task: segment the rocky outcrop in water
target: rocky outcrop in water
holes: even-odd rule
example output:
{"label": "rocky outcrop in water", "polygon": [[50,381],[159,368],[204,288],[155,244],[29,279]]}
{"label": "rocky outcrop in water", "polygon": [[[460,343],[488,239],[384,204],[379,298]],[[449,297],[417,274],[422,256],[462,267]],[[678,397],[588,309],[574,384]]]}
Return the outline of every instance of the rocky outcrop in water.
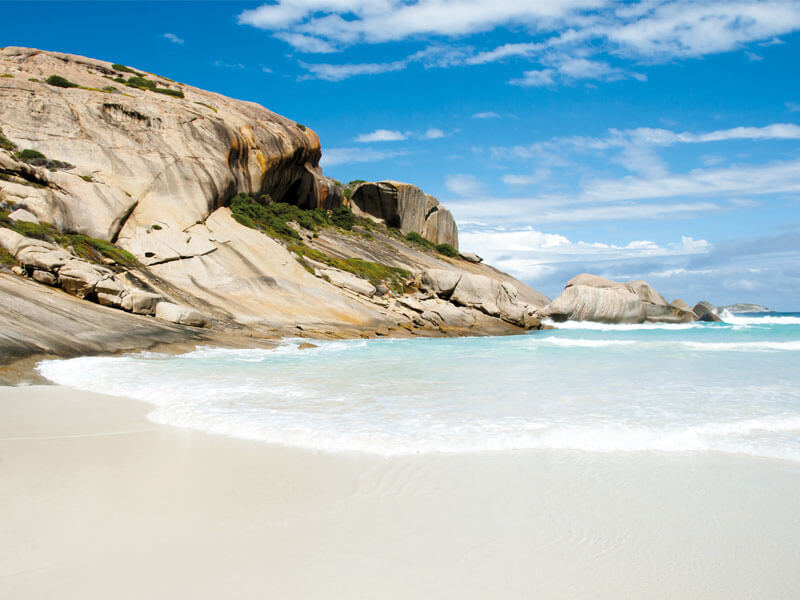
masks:
{"label": "rocky outcrop in water", "polygon": [[[356,213],[376,219],[390,227],[398,228],[403,235],[414,231],[435,244],[447,243],[458,250],[458,236],[457,227],[451,213],[433,197],[414,185],[392,181],[360,183],[352,192],[350,198],[351,207]],[[470,254],[469,261],[475,256],[474,262],[481,262],[476,255]]]}
{"label": "rocky outcrop in water", "polygon": [[558,321],[572,320],[611,323],[641,323],[645,322],[672,323],[685,323],[697,320],[697,315],[676,302],[668,304],[664,298],[646,282],[640,280],[627,283],[615,282],[596,275],[581,274],[567,282],[564,292],[552,302],[539,311],[542,316]]}
{"label": "rocky outcrop in water", "polygon": [[710,322],[720,322],[722,319],[718,316],[716,307],[707,301],[701,301],[694,306],[693,311],[697,316],[698,320]]}

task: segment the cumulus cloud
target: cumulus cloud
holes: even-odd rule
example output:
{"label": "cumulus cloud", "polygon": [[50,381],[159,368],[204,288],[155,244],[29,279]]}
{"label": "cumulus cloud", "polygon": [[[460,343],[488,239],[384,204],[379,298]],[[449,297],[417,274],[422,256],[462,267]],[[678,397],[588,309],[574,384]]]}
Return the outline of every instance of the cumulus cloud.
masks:
{"label": "cumulus cloud", "polygon": [[361,143],[383,142],[396,141],[402,141],[407,139],[406,135],[403,132],[384,129],[378,129],[370,133],[361,134],[356,137],[354,141]]}
{"label": "cumulus cloud", "polygon": [[550,86],[555,83],[554,77],[555,71],[552,69],[545,69],[541,70],[532,70],[524,72],[521,78],[512,79],[508,82],[513,85],[525,87],[537,87]]}
{"label": "cumulus cloud", "polygon": [[445,138],[445,133],[442,129],[436,128],[429,128],[424,134],[420,137],[427,140]]}
{"label": "cumulus cloud", "polygon": [[165,33],[164,32],[163,37],[171,42],[179,45],[183,45],[185,42],[184,40],[173,33]]}

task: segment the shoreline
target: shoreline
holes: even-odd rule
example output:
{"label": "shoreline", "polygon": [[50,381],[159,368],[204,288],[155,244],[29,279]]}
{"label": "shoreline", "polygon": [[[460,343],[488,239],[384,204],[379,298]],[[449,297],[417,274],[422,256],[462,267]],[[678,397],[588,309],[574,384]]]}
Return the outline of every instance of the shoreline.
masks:
{"label": "shoreline", "polygon": [[269,445],[156,424],[146,419],[150,406],[134,400],[81,392],[59,386],[0,387],[0,471],[0,595],[17,598],[64,597],[100,598],[171,597],[323,597],[335,589],[340,597],[547,598],[691,597],[714,598],[758,597],[791,598],[800,586],[800,559],[795,550],[800,531],[794,500],[800,492],[800,466],[787,462],[713,453],[633,453],[625,455],[543,450],[469,454],[432,454],[388,458],[363,454],[338,454]]}

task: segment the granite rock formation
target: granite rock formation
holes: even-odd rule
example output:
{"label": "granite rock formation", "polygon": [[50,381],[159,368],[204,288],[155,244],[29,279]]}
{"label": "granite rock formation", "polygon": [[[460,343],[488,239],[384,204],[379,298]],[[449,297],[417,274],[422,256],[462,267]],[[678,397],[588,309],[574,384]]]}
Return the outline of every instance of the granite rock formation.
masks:
{"label": "granite rock formation", "polygon": [[676,302],[669,304],[660,294],[644,281],[634,281],[626,283],[615,282],[596,275],[581,274],[567,282],[564,292],[551,303],[540,310],[538,314],[556,321],[574,320],[613,323],[641,323],[645,322],[672,323],[683,323],[696,321],[698,317],[694,312]]}
{"label": "granite rock formation", "polygon": [[390,181],[360,183],[352,192],[350,198],[351,207],[355,213],[376,219],[390,227],[398,228],[403,235],[414,231],[435,244],[447,243],[458,250],[458,236],[457,227],[451,213],[432,196],[423,192],[419,187],[410,184]]}

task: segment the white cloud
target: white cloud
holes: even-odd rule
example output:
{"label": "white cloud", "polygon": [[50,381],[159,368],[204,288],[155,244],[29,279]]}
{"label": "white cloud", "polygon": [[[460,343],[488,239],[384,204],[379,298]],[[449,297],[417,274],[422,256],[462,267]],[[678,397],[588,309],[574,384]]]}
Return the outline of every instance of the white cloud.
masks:
{"label": "white cloud", "polygon": [[551,69],[545,69],[541,70],[533,70],[524,72],[522,78],[513,79],[509,81],[510,84],[525,87],[537,87],[550,86],[554,84],[554,75],[555,71]]}
{"label": "white cloud", "polygon": [[479,226],[467,226],[459,233],[460,246],[478,253],[490,263],[523,279],[533,281],[552,276],[564,270],[568,273],[564,279],[582,270],[596,272],[604,269],[611,262],[622,263],[644,259],[650,262],[667,265],[677,258],[687,259],[707,254],[714,248],[705,240],[682,236],[681,241],[662,245],[650,240],[636,240],[617,244],[601,242],[573,241],[563,235],[543,232],[532,227],[510,229]]}
{"label": "white cloud", "polygon": [[746,55],[749,61],[754,62],[762,61],[764,57],[753,52],[747,51],[745,51],[745,55]]}
{"label": "white cloud", "polygon": [[476,119],[502,119],[501,115],[495,112],[487,111],[489,112],[482,112],[474,114],[471,118]]}
{"label": "white cloud", "polygon": [[480,193],[483,188],[483,186],[477,178],[469,174],[457,174],[453,175],[447,175],[445,179],[445,186],[450,191],[461,196],[468,196]]}
{"label": "white cloud", "polygon": [[261,70],[263,73],[272,74],[273,72],[274,71],[270,68],[265,66],[261,68]]}
{"label": "white cloud", "polygon": [[322,39],[298,33],[292,33],[284,32],[275,34],[275,37],[289,43],[296,51],[304,53],[333,53],[339,50],[334,44]]}
{"label": "white cloud", "polygon": [[378,129],[370,133],[361,134],[356,137],[354,141],[361,143],[383,142],[394,141],[402,141],[407,139],[406,135],[403,132],[384,129]]}
{"label": "white cloud", "polygon": [[387,63],[376,63],[342,64],[337,65],[331,64],[311,64],[303,62],[299,62],[300,66],[307,70],[310,74],[319,79],[330,81],[338,81],[359,75],[384,73],[406,69],[407,63],[406,59]]}
{"label": "white cloud", "polygon": [[[330,52],[347,46],[432,37],[456,39],[500,28],[527,29],[537,38],[477,51],[452,43],[435,46],[400,60],[384,63],[382,69],[375,66],[353,70],[359,65],[341,65],[336,80],[343,79],[342,74],[371,74],[405,68],[412,62],[421,62],[427,66],[479,65],[514,58],[539,61],[547,68],[559,57],[570,57],[563,66],[566,77],[602,80],[626,77],[644,78],[602,61],[591,60],[592,54],[609,53],[625,59],[648,63],[742,49],[748,44],[761,41],[761,45],[781,43],[779,36],[800,29],[800,14],[795,0],[763,0],[758,2],[738,0],[645,0],[635,3],[606,0],[518,1],[498,3],[494,0],[418,0],[411,2],[396,0],[278,0],[240,13],[238,22],[271,31],[301,52]],[[541,81],[548,76],[531,74],[512,80],[517,85],[550,85]],[[315,77],[326,70],[308,69]]]}
{"label": "white cloud", "polygon": [[436,128],[430,128],[421,136],[423,140],[424,139],[429,140],[436,139],[440,139],[445,137],[445,133],[442,129]]}
{"label": "white cloud", "polygon": [[185,42],[184,40],[173,33],[165,33],[164,32],[163,37],[171,42],[179,45],[183,45]]}
{"label": "white cloud", "polygon": [[343,147],[341,148],[329,148],[323,151],[321,163],[324,167],[329,167],[344,164],[352,164],[362,162],[377,162],[410,154],[403,150],[377,150],[370,148],[361,147],[355,148]]}

